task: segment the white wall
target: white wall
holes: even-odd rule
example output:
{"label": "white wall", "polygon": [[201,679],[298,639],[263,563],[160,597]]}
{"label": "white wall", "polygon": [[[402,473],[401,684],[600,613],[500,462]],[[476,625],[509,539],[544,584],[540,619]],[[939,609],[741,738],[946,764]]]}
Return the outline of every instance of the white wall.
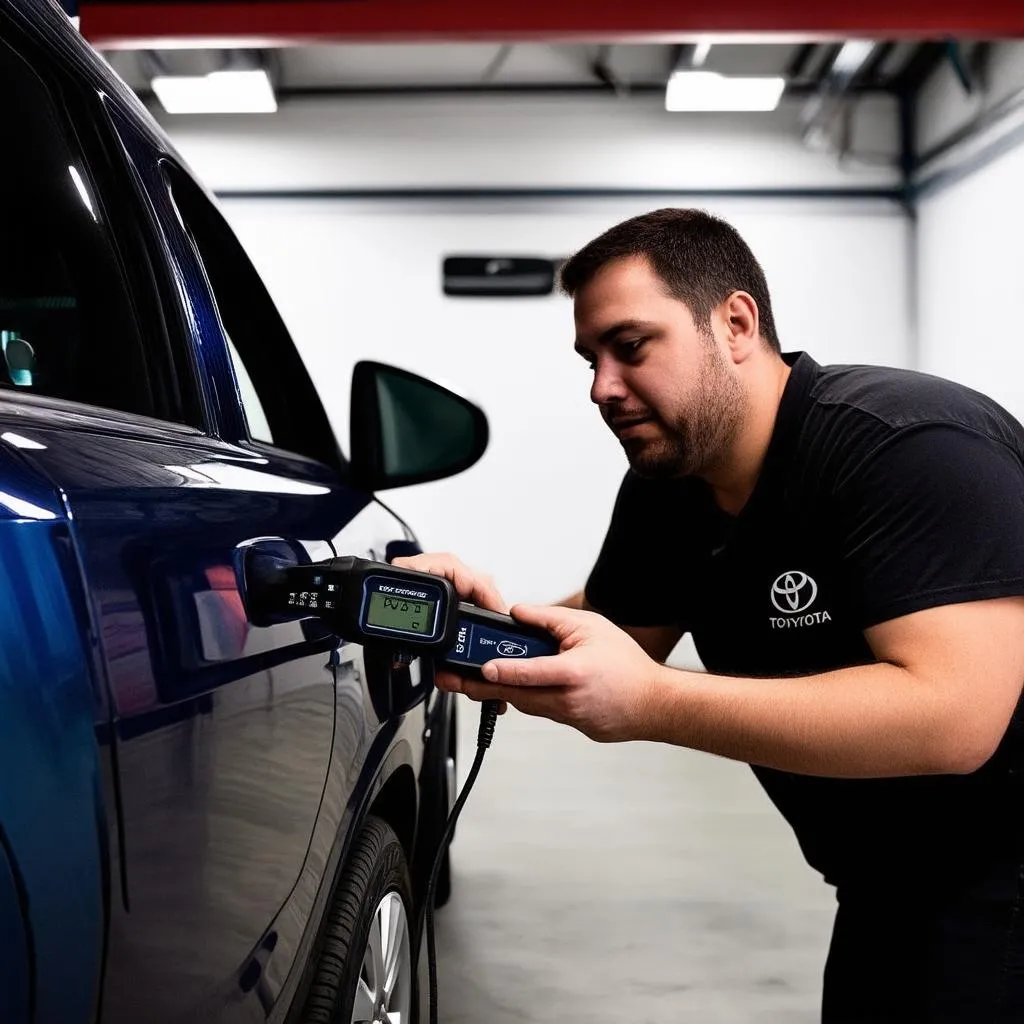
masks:
{"label": "white wall", "polygon": [[[919,205],[917,275],[920,368],[962,382],[992,396],[1024,421],[1024,334],[1015,311],[1024,285],[1024,257],[1020,248],[1024,233],[1024,145],[1018,145],[957,183],[924,197]],[[930,81],[921,98],[918,134],[925,147],[936,145],[979,113],[1018,95],[1024,102],[1024,43],[1003,43],[993,48],[986,89],[968,97],[945,67]],[[950,152],[938,166],[950,167],[1015,130],[1019,137],[1024,103],[973,144]]]}
{"label": "white wall", "polygon": [[1019,147],[957,185],[925,199],[920,206],[918,230],[919,237],[920,365],[924,370],[957,380],[988,394],[1006,406],[1016,416],[1024,421],[1024,331],[1021,326],[1020,303],[1024,290],[1024,147]]}
{"label": "white wall", "polygon": [[366,188],[492,186],[697,188],[890,186],[899,180],[894,168],[879,165],[878,155],[895,150],[893,101],[875,99],[858,105],[851,149],[872,154],[871,162],[846,161],[840,166],[833,157],[806,149],[799,139],[800,102],[785,102],[774,114],[682,115],[665,112],[662,99],[647,97],[620,100],[593,97],[409,99],[288,100],[277,114],[244,118],[162,118],[163,123],[198,174],[214,189]]}
{"label": "white wall", "polygon": [[[550,202],[490,204],[356,203],[332,201],[232,200],[224,208],[280,305],[341,437],[347,439],[347,389],[353,361],[369,357],[400,365],[451,384],[482,403],[492,423],[492,447],[479,465],[455,479],[395,492],[389,500],[413,524],[426,547],[451,549],[493,573],[509,599],[553,600],[581,585],[597,551],[625,461],[588,399],[589,371],[573,350],[571,303],[562,297],[517,300],[449,299],[440,294],[440,265],[443,254],[468,251],[567,254],[613,223],[650,207],[649,203]],[[714,205],[740,228],[760,257],[774,292],[779,329],[788,348],[807,348],[820,360],[908,364],[906,222],[888,206],[735,202]]]}
{"label": "white wall", "polygon": [[[315,379],[340,437],[347,442],[348,389],[352,362],[371,356],[442,380],[481,401],[492,425],[492,445],[480,464],[458,478],[384,495],[410,521],[428,548],[447,548],[492,572],[510,600],[553,600],[581,586],[599,547],[625,460],[588,400],[589,373],[573,350],[571,304],[562,297],[521,300],[454,300],[441,295],[440,266],[444,254],[474,252],[565,256],[617,221],[672,200],[394,201],[228,199],[223,206],[268,284]],[[892,169],[845,163],[806,149],[799,140],[797,107],[787,106],[774,115],[682,117],[666,114],[658,101],[587,100],[382,101],[291,103],[274,118],[166,121],[185,157],[212,187],[223,189],[460,187],[808,188],[892,185]],[[785,347],[809,349],[821,361],[861,361],[908,365],[912,357],[907,260],[909,223],[895,204],[869,201],[732,199],[703,204],[735,221],[765,266]],[[876,106],[861,110],[859,147],[872,152],[885,143],[888,122]]]}

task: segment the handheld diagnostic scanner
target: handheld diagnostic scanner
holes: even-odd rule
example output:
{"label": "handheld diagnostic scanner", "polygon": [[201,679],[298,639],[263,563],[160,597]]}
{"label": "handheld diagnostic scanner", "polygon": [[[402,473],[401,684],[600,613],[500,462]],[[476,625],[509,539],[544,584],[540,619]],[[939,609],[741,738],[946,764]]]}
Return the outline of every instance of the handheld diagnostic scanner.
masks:
{"label": "handheld diagnostic scanner", "polygon": [[416,655],[434,656],[435,661],[463,675],[479,678],[483,664],[496,658],[530,658],[558,653],[558,642],[547,631],[518,622],[510,616],[460,601],[451,583],[443,577],[349,556],[307,565],[283,568],[274,574],[273,584],[261,586],[258,605],[267,613],[285,615],[304,612],[320,618],[344,639]]}

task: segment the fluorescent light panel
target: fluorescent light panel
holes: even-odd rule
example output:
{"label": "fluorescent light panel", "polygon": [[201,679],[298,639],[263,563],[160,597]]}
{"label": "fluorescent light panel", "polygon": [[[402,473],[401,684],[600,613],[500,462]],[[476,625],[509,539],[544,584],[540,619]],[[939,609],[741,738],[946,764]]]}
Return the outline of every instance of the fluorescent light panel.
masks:
{"label": "fluorescent light panel", "polygon": [[785,87],[785,79],[778,76],[754,77],[727,76],[712,72],[698,71],[677,71],[670,77],[666,92],[666,110],[676,112],[700,112],[771,111],[777,108]]}
{"label": "fluorescent light panel", "polygon": [[268,75],[264,69],[219,71],[201,76],[155,76],[152,81],[152,89],[168,114],[257,113],[271,113],[277,111],[277,102]]}

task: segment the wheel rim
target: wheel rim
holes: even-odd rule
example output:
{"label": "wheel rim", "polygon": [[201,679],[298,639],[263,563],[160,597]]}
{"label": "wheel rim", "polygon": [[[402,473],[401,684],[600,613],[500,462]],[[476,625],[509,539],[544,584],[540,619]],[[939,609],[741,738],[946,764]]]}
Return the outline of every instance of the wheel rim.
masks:
{"label": "wheel rim", "polygon": [[361,967],[353,1009],[351,1024],[407,1024],[411,1019],[412,987],[412,972],[410,935],[405,907],[399,893],[389,892],[380,901],[373,916]]}

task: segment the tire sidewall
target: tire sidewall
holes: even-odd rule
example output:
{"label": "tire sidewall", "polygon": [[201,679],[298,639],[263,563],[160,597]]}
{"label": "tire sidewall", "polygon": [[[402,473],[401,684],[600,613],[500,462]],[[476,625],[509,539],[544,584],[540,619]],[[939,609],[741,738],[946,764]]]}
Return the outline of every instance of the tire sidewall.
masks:
{"label": "tire sidewall", "polygon": [[392,830],[390,843],[379,860],[366,888],[360,912],[359,925],[355,932],[342,975],[342,985],[336,1020],[338,1024],[350,1024],[356,991],[368,939],[376,909],[382,899],[392,891],[401,897],[405,909],[410,955],[410,960],[407,968],[412,986],[410,1006],[414,1014],[417,1003],[415,976],[417,946],[415,910],[409,871],[400,842]]}
{"label": "tire sidewall", "polygon": [[[403,847],[393,829],[381,819],[372,816],[367,819],[353,844],[329,912],[327,930],[319,951],[312,989],[320,991],[316,1008],[309,1002],[301,1019],[304,1024],[350,1024],[364,957],[375,913],[381,901],[390,893],[396,893],[401,899],[405,910],[410,960],[405,969],[411,988],[410,999],[411,1021],[416,1022],[419,997],[416,973],[418,938],[416,934],[416,914],[409,868]],[[331,991],[333,995],[327,1016],[325,994]],[[349,928],[348,917],[354,909],[355,924]],[[365,871],[365,858],[372,856],[371,866]]]}

